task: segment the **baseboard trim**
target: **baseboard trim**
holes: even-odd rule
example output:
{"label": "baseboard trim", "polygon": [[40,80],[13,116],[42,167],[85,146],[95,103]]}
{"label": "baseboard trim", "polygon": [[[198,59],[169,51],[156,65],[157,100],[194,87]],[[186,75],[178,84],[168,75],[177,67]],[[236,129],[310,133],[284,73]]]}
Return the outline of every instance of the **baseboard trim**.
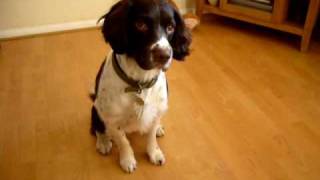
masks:
{"label": "baseboard trim", "polygon": [[37,35],[51,33],[67,31],[74,30],[89,28],[98,27],[97,23],[97,19],[93,19],[95,20],[87,20],[74,22],[70,22],[58,24],[52,24],[39,26],[31,27],[16,28],[5,30],[0,31],[0,39],[2,40],[6,39],[22,37],[27,36]]}
{"label": "baseboard trim", "polygon": [[[28,27],[16,28],[4,30],[0,30],[0,40],[4,40],[9,39],[22,37],[29,36],[45,34],[52,33],[67,31],[83,29],[90,28],[98,27],[101,26],[97,24],[97,19],[92,19],[90,20],[86,20],[74,22],[69,22],[57,24],[51,24],[39,26],[32,27]],[[194,8],[188,8],[186,9],[180,9],[180,12],[183,14],[191,12],[194,12]]]}

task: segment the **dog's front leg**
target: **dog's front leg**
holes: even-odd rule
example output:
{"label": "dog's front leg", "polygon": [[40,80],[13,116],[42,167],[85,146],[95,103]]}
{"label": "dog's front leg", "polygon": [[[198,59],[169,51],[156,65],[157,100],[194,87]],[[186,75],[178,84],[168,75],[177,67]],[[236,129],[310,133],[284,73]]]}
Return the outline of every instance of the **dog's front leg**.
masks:
{"label": "dog's front leg", "polygon": [[125,132],[120,128],[113,128],[113,127],[109,129],[109,131],[110,133],[119,150],[120,160],[120,165],[125,172],[131,173],[136,169],[137,165],[132,148],[131,149],[130,143],[126,136]]}
{"label": "dog's front leg", "polygon": [[150,160],[153,164],[158,165],[162,165],[165,163],[165,159],[164,155],[159,146],[157,142],[157,132],[161,125],[160,124],[160,120],[157,120],[153,125],[151,129],[148,134],[147,141],[147,152]]}

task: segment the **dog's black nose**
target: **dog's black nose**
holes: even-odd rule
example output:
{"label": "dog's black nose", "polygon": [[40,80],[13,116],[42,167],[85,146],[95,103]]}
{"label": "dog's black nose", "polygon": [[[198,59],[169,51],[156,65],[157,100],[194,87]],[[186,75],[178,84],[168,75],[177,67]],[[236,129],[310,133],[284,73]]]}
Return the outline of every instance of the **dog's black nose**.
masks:
{"label": "dog's black nose", "polygon": [[171,50],[169,48],[165,48],[156,47],[152,50],[153,58],[155,59],[153,60],[162,64],[166,63],[170,58],[171,56]]}

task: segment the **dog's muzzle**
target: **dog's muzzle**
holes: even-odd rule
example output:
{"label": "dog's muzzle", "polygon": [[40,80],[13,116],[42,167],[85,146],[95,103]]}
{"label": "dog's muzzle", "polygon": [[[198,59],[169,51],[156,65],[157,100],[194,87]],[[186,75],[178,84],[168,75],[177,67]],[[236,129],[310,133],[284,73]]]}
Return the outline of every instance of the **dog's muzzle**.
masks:
{"label": "dog's muzzle", "polygon": [[165,37],[161,37],[151,48],[151,50],[153,62],[158,68],[166,69],[169,67],[172,57],[172,49],[168,41]]}

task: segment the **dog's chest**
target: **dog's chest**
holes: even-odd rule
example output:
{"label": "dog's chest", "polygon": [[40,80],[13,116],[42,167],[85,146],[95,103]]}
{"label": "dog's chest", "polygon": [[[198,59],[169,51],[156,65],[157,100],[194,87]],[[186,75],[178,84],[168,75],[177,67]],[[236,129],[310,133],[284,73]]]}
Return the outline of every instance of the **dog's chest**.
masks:
{"label": "dog's chest", "polygon": [[151,126],[153,122],[162,116],[166,112],[167,108],[167,87],[165,74],[163,73],[160,74],[158,80],[154,86],[148,89],[144,89],[140,94],[133,92],[125,92],[124,89],[129,86],[121,80],[112,70],[113,69],[108,69],[103,75],[101,80],[97,98],[95,104],[103,120],[109,125],[120,127],[127,132],[139,131],[143,133],[147,132]]}
{"label": "dog's chest", "polygon": [[148,131],[154,121],[161,117],[167,110],[167,98],[160,86],[157,90],[156,88],[144,91],[140,94],[130,93],[125,93],[119,94],[118,98],[109,98],[111,97],[101,95],[97,100],[98,108],[105,118],[105,119],[109,125],[113,125],[121,128],[128,132],[141,131],[139,132],[144,133]]}
{"label": "dog's chest", "polygon": [[132,108],[130,112],[131,117],[126,120],[128,121],[122,121],[125,122],[123,127],[127,132],[138,131],[143,132],[147,132],[150,127],[154,121],[161,117],[166,111],[167,109],[167,99],[163,93],[161,88],[157,89],[155,88],[140,94],[132,94],[129,101],[132,106]]}

